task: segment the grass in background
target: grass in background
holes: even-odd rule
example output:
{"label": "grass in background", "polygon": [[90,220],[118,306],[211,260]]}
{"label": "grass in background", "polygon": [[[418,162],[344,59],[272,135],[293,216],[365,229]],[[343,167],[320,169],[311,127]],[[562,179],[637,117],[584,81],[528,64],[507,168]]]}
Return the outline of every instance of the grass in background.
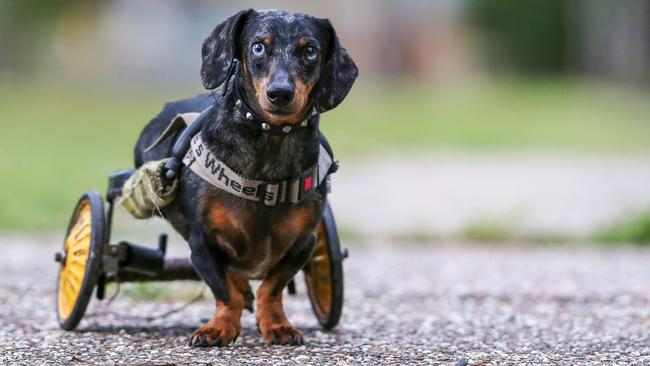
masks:
{"label": "grass in background", "polygon": [[[344,158],[381,151],[415,151],[449,149],[551,149],[599,151],[650,151],[650,106],[644,93],[576,82],[515,80],[486,82],[472,87],[436,90],[420,85],[367,85],[362,79],[342,106],[322,117],[322,129],[331,141],[337,155]],[[3,180],[0,195],[0,230],[39,232],[46,230],[64,230],[73,205],[84,190],[94,188],[104,192],[108,173],[132,165],[132,149],[141,129],[161,108],[164,101],[193,95],[193,93],[177,93],[173,96],[166,92],[139,93],[79,90],[51,84],[11,85],[4,83],[0,85],[0,176]]]}
{"label": "grass in background", "polygon": [[650,244],[650,211],[636,214],[632,214],[619,220],[595,235],[594,238],[597,242],[612,244],[624,243],[637,244],[642,244],[646,245]]}
{"label": "grass in background", "polygon": [[[206,291],[206,287],[200,282],[178,281],[172,282],[145,282],[125,283],[120,285],[120,295],[136,301],[176,301],[180,300],[189,301],[196,298],[202,294],[205,296],[209,291]],[[108,284],[107,293],[110,297],[116,290],[116,284]],[[212,298],[207,295],[206,298]]]}
{"label": "grass in background", "polygon": [[3,84],[0,93],[0,174],[3,188],[0,194],[0,229],[6,229],[36,232],[55,229],[63,231],[76,200],[84,191],[90,188],[105,190],[108,174],[117,169],[132,166],[132,149],[142,125],[157,112],[162,104],[148,99],[116,95],[109,97],[88,94],[73,90],[58,90],[54,87],[39,88],[35,86],[12,86]]}
{"label": "grass in background", "polygon": [[485,218],[475,219],[467,223],[460,233],[460,237],[465,240],[473,242],[506,242],[518,237],[516,232],[515,225],[501,218],[493,218],[491,219]]}
{"label": "grass in background", "polygon": [[324,117],[321,127],[339,153],[356,154],[380,149],[407,150],[417,151],[435,149],[467,150],[554,149],[574,151],[625,151],[650,150],[650,106],[647,94],[638,91],[618,89],[607,85],[576,82],[520,79],[491,81],[452,89],[434,90],[423,85],[394,85],[374,88],[363,84],[351,92],[351,98]]}

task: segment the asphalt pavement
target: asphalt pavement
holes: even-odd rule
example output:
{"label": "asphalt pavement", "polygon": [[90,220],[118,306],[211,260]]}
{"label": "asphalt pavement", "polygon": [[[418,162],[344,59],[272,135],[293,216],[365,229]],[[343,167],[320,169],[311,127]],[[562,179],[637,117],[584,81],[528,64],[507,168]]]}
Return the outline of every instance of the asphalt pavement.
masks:
{"label": "asphalt pavement", "polygon": [[240,338],[232,347],[199,349],[187,347],[188,335],[212,314],[213,302],[207,298],[168,316],[163,313],[182,307],[186,299],[167,301],[137,300],[122,293],[110,305],[93,300],[77,332],[59,330],[54,311],[56,267],[52,255],[58,244],[56,238],[0,237],[0,260],[0,364],[14,365],[67,364],[163,364],[368,365],[375,364],[490,365],[650,365],[650,248],[622,247],[515,246],[450,244],[446,245],[411,245],[404,243],[361,243],[350,247],[350,257],[345,263],[346,302],[340,324],[334,331],[324,332],[319,328],[306,297],[302,280],[298,280],[298,296],[286,296],[285,306],[290,319],[305,336],[305,346],[265,346],[255,327],[253,314],[244,313]]}

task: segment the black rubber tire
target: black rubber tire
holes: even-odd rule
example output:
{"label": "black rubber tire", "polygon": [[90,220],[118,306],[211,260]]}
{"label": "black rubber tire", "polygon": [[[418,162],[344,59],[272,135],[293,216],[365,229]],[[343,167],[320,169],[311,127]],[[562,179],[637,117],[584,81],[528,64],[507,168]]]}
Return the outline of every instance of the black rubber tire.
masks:
{"label": "black rubber tire", "polygon": [[[331,288],[329,311],[325,313],[319,310],[318,302],[307,278],[307,273],[305,273],[305,281],[307,288],[307,292],[315,315],[322,328],[326,330],[331,330],[338,324],[342,311],[344,299],[344,279],[342,263],[343,259],[337,230],[332,210],[327,202],[323,215],[321,224],[323,225],[327,246],[327,252],[329,256],[329,279],[331,282],[330,290]],[[305,271],[309,271],[309,262],[305,267]]]}
{"label": "black rubber tire", "polygon": [[66,232],[66,240],[70,231],[74,226],[77,220],[79,212],[84,202],[88,202],[90,206],[91,218],[91,230],[90,237],[89,254],[86,261],[86,265],[84,275],[79,292],[71,312],[67,317],[62,318],[59,307],[60,278],[63,267],[59,270],[56,286],[56,311],[58,323],[62,329],[70,331],[75,329],[83,317],[97,281],[101,273],[102,247],[106,237],[105,232],[106,224],[104,206],[102,197],[97,191],[88,191],[81,196],[76,206]]}

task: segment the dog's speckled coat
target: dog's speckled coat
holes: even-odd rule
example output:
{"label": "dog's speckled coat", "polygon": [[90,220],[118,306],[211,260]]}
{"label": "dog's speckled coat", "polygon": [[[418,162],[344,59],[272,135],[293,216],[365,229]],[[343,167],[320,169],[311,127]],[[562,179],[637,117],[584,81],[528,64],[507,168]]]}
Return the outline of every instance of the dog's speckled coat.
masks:
{"label": "dog's speckled coat", "polygon": [[[298,123],[314,110],[322,113],[335,107],[345,98],[358,74],[357,68],[345,49],[341,46],[329,21],[302,14],[294,14],[273,10],[260,12],[245,9],[218,25],[203,44],[201,77],[205,88],[213,89],[225,82],[230,62],[235,58],[242,62],[241,71],[231,78],[225,95],[217,102],[210,93],[166,104],[162,112],[145,127],[135,147],[135,165],[139,166],[147,161],[160,159],[169,155],[175,138],[170,138],[151,150],[145,152],[176,114],[200,111],[215,103],[214,111],[203,126],[201,134],[211,153],[241,175],[258,180],[275,181],[296,177],[317,162],[319,149],[318,123],[285,136],[269,135],[253,127],[235,105],[237,90],[257,116],[271,124]],[[292,344],[302,343],[302,335],[287,321],[282,304],[282,289],[310,257],[314,244],[314,229],[321,216],[326,198],[325,186],[321,186],[296,205],[267,206],[235,197],[208,184],[188,169],[182,169],[177,199],[163,210],[163,215],[190,244],[192,262],[217,299],[217,309],[212,318],[192,335],[189,343],[194,346],[228,345],[239,335],[242,308],[252,308],[252,294],[248,281],[249,277],[263,279],[256,297],[256,317],[259,329],[267,343]],[[282,103],[275,95],[276,89],[285,94]]]}

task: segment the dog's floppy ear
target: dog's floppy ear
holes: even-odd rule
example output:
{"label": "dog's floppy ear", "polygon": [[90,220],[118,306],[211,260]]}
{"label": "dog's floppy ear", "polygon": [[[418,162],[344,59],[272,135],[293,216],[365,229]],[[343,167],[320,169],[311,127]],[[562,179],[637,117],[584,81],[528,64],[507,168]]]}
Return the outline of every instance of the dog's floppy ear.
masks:
{"label": "dog's floppy ear", "polygon": [[239,57],[238,50],[238,44],[242,28],[246,18],[255,10],[250,9],[239,12],[217,26],[208,38],[204,42],[202,48],[202,60],[201,75],[203,84],[206,89],[213,89],[222,84],[226,77],[230,64],[234,58]]}
{"label": "dog's floppy ear", "polygon": [[317,111],[321,113],[332,109],[342,102],[350,90],[354,82],[358,75],[358,69],[346,49],[342,47],[334,30],[330,22],[326,19],[319,19],[321,25],[325,28],[329,35],[328,49],[326,55],[325,64],[319,80],[315,88],[314,100]]}

